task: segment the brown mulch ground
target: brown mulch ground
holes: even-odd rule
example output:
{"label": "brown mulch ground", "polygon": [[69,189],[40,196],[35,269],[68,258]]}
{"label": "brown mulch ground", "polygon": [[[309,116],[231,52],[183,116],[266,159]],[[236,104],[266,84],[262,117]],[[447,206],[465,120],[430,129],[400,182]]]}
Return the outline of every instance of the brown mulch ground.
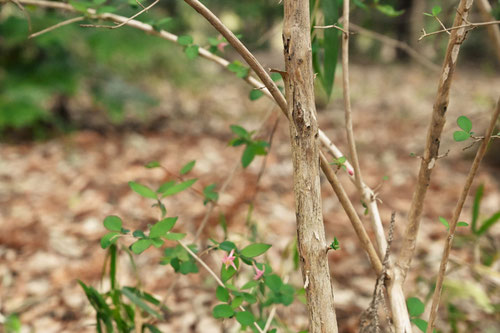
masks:
{"label": "brown mulch ground", "polygon": [[[230,138],[229,125],[235,123],[256,129],[272,108],[268,100],[238,103],[239,93],[247,94],[247,87],[227,85],[222,96],[214,93],[222,87],[212,87],[178,108],[186,107],[188,115],[179,120],[172,117],[161,132],[132,132],[105,134],[88,131],[80,131],[44,142],[0,145],[0,317],[17,312],[23,324],[23,332],[94,332],[94,313],[77,282],[77,278],[105,291],[108,283],[99,284],[106,252],[99,247],[99,239],[105,232],[102,223],[103,217],[112,214],[121,216],[129,229],[144,229],[158,217],[150,202],[129,190],[127,182],[132,180],[154,187],[171,178],[190,160],[198,160],[192,174],[199,179],[194,188],[199,191],[211,183],[221,184],[239,162],[242,150],[226,145]],[[386,224],[392,211],[397,213],[394,248],[397,254],[419,164],[418,158],[410,157],[410,153],[421,154],[438,75],[424,73],[418,68],[357,66],[352,69],[352,102],[355,113],[355,129],[365,183],[378,190],[381,214]],[[250,202],[254,208],[251,219],[256,225],[258,240],[274,245],[267,258],[276,272],[288,276],[294,286],[301,286],[300,274],[294,271],[285,250],[293,243],[295,221],[287,124],[280,119],[262,177],[256,182],[264,160],[260,156],[247,170],[237,169],[226,193],[222,194],[204,235],[221,240],[222,231],[217,222],[220,211],[226,215],[231,239],[243,247],[250,232],[246,224]],[[500,78],[473,72],[461,71],[453,91],[441,150],[450,151],[447,157],[439,161],[428,193],[414,268],[406,286],[407,295],[426,299],[436,273],[446,229],[438,221],[438,216],[450,217],[472,159],[474,149],[461,151],[466,144],[454,143],[452,139],[456,117],[466,115],[473,120],[474,130],[482,133],[497,96]],[[163,299],[172,312],[160,326],[163,332],[233,332],[240,326],[231,321],[221,322],[211,318],[211,309],[215,304],[214,283],[205,271],[180,280],[172,292],[167,292],[174,279],[173,269],[158,264],[161,254],[158,250],[150,249],[135,259],[143,288]],[[375,281],[366,257],[360,249],[353,230],[328,184],[323,181],[324,215],[328,239],[335,235],[340,241],[342,249],[329,255],[339,324],[342,332],[356,332],[360,313],[369,305]],[[469,265],[474,258],[473,248],[467,240],[468,230],[464,227],[457,238],[459,248],[453,252],[454,263],[450,281],[461,281],[463,288],[475,290],[474,295],[449,294],[444,297],[468,315],[459,325],[460,331],[499,332],[498,316],[491,307],[499,302],[499,257],[497,252],[493,272],[473,273]],[[194,233],[206,211],[198,191],[187,191],[165,201],[169,216],[179,216],[178,231]],[[473,191],[481,183],[486,184],[481,213],[485,218],[500,209],[500,165],[491,162],[481,166]],[[345,151],[342,102],[338,98],[319,112],[321,127]],[[307,328],[306,308],[298,300],[291,308],[279,307],[276,318],[294,332]],[[122,256],[120,262],[120,285],[136,285],[137,281],[126,256]],[[485,243],[499,245],[500,223],[492,229]],[[344,176],[343,182],[354,203],[360,202],[353,187]],[[271,115],[265,123],[263,137],[267,138],[277,116]],[[143,166],[152,159],[161,162],[165,169],[147,169]],[[470,221],[472,195],[464,209],[461,220]],[[206,259],[213,268],[220,264],[220,253],[216,253]],[[487,304],[478,299],[478,290],[489,296]],[[448,323],[439,322],[443,331],[450,331]],[[361,215],[364,209],[357,204]],[[496,159],[492,151],[490,161]]]}

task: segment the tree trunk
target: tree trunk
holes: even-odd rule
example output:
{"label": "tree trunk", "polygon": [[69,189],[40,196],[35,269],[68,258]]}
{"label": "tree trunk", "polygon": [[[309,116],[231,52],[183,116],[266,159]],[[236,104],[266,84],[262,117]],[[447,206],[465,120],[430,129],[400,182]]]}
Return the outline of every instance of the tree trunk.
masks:
{"label": "tree trunk", "polygon": [[294,186],[299,254],[308,308],[311,333],[333,333],[338,332],[333,299],[333,291],[331,283],[326,251],[327,247],[322,216],[319,167],[318,129],[315,107],[310,30],[309,0],[284,0],[284,22],[283,37],[286,72],[285,77],[285,88],[287,101],[294,173]]}

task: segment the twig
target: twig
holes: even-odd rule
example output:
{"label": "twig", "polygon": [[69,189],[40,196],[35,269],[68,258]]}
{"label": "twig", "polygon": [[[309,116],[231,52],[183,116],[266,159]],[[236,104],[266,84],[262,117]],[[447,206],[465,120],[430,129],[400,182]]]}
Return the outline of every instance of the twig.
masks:
{"label": "twig", "polygon": [[64,21],[56,24],[40,31],[32,34],[28,37],[29,39],[34,38],[43,34],[54,30],[61,27],[77,22],[84,20],[86,18],[83,16],[79,16],[81,17],[77,17],[70,19]]}
{"label": "twig", "polygon": [[[199,264],[203,266],[221,287],[226,288],[226,287],[223,282],[222,282],[214,271],[200,258],[187,246],[180,240],[178,241],[177,241]],[[255,322],[254,321],[254,325],[260,333],[264,333],[265,331],[261,329],[259,325]],[[245,311],[245,309],[240,304],[239,308],[241,311]]]}
{"label": "twig", "polygon": [[398,48],[404,51],[422,65],[427,68],[433,71],[438,72],[440,69],[440,67],[408,45],[407,43],[394,39],[382,34],[366,29],[351,22],[350,25],[350,30],[358,32],[360,34],[379,41],[385,44],[393,47]]}
{"label": "twig", "polygon": [[325,175],[335,192],[344,210],[348,216],[362,246],[365,251],[368,255],[372,266],[378,276],[382,271],[382,263],[358,215],[338,179],[334,171],[330,167],[326,158],[322,152],[320,151],[321,167]]}
{"label": "twig", "polygon": [[446,27],[439,18],[440,17],[434,16],[433,16],[438,22],[442,28],[446,30],[446,32],[449,36],[451,34],[450,31],[448,31],[447,32]]}
{"label": "twig", "polygon": [[426,37],[444,32],[450,33],[449,32],[451,31],[464,28],[470,28],[469,30],[475,29],[477,27],[483,26],[496,25],[500,24],[500,20],[496,20],[494,21],[482,22],[474,23],[470,22],[449,28],[447,28],[440,30],[428,33],[423,30],[423,34],[420,36],[419,41]]}
{"label": "twig", "polygon": [[341,31],[345,34],[350,34],[350,33],[347,28],[343,28],[338,26],[335,24],[332,25],[316,26],[315,26],[312,28],[319,29],[326,29],[333,28],[337,29]]}
{"label": "twig", "polygon": [[[119,28],[125,25],[132,20],[143,13],[150,9],[154,6],[160,1],[158,0],[152,3],[152,4],[145,8],[144,8],[140,11],[126,20],[117,25],[113,26],[103,25],[93,25],[89,24],[83,25],[79,25],[82,27],[88,27],[101,28],[114,29]],[[143,8],[142,4],[141,5]]]}
{"label": "twig", "polygon": [[[354,174],[356,186],[361,193],[362,189],[362,179],[357,151],[354,137],[350,96],[349,67],[349,33],[345,32],[342,36],[342,63],[343,85],[343,92],[345,112],[345,125],[350,156],[354,167]],[[346,31],[349,31],[349,0],[344,0],[343,5],[343,24]]]}
{"label": "twig", "polygon": [[[421,162],[419,174],[408,217],[408,221],[402,246],[396,266],[396,278],[399,284],[403,284],[416,248],[416,241],[420,224],[424,201],[430,181],[432,171],[435,165],[439,152],[440,140],[443,127],[445,123],[445,117],[449,102],[449,95],[458,56],[461,44],[465,35],[465,28],[453,29],[450,36],[442,70],[436,98],[433,108],[433,112],[429,126],[424,154]],[[461,0],[459,6],[459,12],[463,14],[456,14],[453,26],[456,27],[462,26],[463,20],[467,18],[470,9],[472,5],[472,1],[468,0]]]}
{"label": "twig", "polygon": [[434,327],[438,309],[445,274],[451,248],[457,224],[459,218],[464,204],[471,186],[480,164],[485,154],[498,118],[500,113],[500,97],[492,114],[489,126],[485,133],[483,142],[477,152],[467,177],[459,199],[455,207],[454,213],[449,225],[448,235],[444,244],[443,253],[437,279],[436,285],[433,296],[427,331],[427,333],[431,333]]}

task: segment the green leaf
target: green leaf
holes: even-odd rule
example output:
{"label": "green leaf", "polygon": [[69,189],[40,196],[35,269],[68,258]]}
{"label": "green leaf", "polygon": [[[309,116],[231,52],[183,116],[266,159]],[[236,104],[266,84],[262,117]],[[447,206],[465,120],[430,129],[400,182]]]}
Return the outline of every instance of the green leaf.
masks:
{"label": "green leaf", "polygon": [[265,94],[259,89],[254,89],[250,91],[249,98],[252,101],[254,101],[262,97]]}
{"label": "green leaf", "polygon": [[249,146],[248,144],[243,153],[241,160],[243,168],[244,168],[248,167],[253,160],[255,156],[255,155],[254,151],[250,145]]}
{"label": "green leaf", "polygon": [[185,51],[184,51],[188,59],[193,60],[197,58],[199,54],[199,46],[197,45],[190,45],[186,47]]}
{"label": "green leaf", "polygon": [[132,190],[144,197],[147,198],[157,199],[156,193],[148,187],[135,182],[132,182],[132,181],[128,183]]}
{"label": "green leaf", "polygon": [[213,317],[217,319],[222,318],[229,318],[233,316],[234,314],[234,310],[229,305],[225,304],[222,304],[215,306],[212,313]]}
{"label": "green leaf", "polygon": [[236,320],[243,326],[247,326],[251,325],[255,322],[255,318],[253,314],[251,312],[247,311],[236,312]]}
{"label": "green leaf", "polygon": [[116,243],[116,242],[119,237],[120,233],[116,232],[112,232],[105,234],[101,239],[101,241],[100,241],[102,249],[106,249],[107,248],[111,245]]}
{"label": "green leaf", "polygon": [[424,320],[419,318],[414,318],[410,320],[410,321],[418,327],[421,331],[425,333],[427,329],[428,324],[427,321]]}
{"label": "green leaf", "polygon": [[182,175],[184,175],[190,172],[193,168],[196,162],[194,159],[186,164],[181,168],[180,173]]}
{"label": "green leaf", "polygon": [[247,143],[247,140],[239,137],[233,139],[229,142],[229,146],[233,146],[234,147],[239,146],[243,144]]}
{"label": "green leaf", "polygon": [[135,230],[133,233],[133,236],[137,238],[146,238],[146,236],[143,231],[139,230]]}
{"label": "green leaf", "polygon": [[249,73],[249,69],[242,64],[238,60],[234,61],[230,64],[227,67],[228,70],[235,73],[237,77],[241,78],[245,78],[247,77]]}
{"label": "green leaf", "polygon": [[270,247],[271,249],[271,245],[262,243],[256,243],[254,244],[248,245],[248,246],[241,250],[241,255],[251,258],[253,258],[261,255],[266,252]]}
{"label": "green leaf", "polygon": [[218,200],[219,196],[219,194],[215,191],[214,190],[216,186],[216,184],[210,184],[203,189],[203,193],[205,198],[204,201],[204,205],[211,201],[215,202]]}
{"label": "green leaf", "polygon": [[500,220],[500,211],[499,211],[496,213],[486,220],[485,220],[479,229],[476,234],[478,235],[482,235],[483,233],[487,232],[489,228],[493,226],[494,224]]}
{"label": "green leaf", "polygon": [[480,205],[482,198],[484,190],[484,187],[482,183],[477,189],[475,194],[473,206],[472,218],[471,225],[471,229],[475,234],[477,230],[476,225],[477,227],[477,222],[479,215]]}
{"label": "green leaf", "polygon": [[225,241],[219,244],[219,248],[224,251],[229,252],[234,249],[236,250],[237,249],[235,244],[233,242],[229,241]]}
{"label": "green leaf", "polygon": [[134,292],[132,288],[128,287],[123,287],[121,291],[129,300],[141,309],[146,312],[159,319],[162,319],[162,315],[157,312],[154,310],[148,305]]}
{"label": "green leaf", "polygon": [[230,128],[233,133],[242,138],[250,138],[250,133],[242,127],[237,125],[231,125]]}
{"label": "green leaf", "polygon": [[[323,63],[323,70],[320,76],[320,80],[328,98],[329,99],[333,90],[338,57],[341,38],[341,32],[337,29],[324,29],[324,41],[323,46],[324,50]],[[331,25],[338,24],[338,22],[342,8],[342,1],[330,0],[328,1],[321,1],[324,17],[324,25]]]}
{"label": "green leaf", "polygon": [[457,124],[463,131],[468,133],[471,131],[472,127],[472,123],[468,117],[464,116],[460,116],[457,120]]}
{"label": "green leaf", "polygon": [[439,217],[439,221],[448,229],[449,229],[449,225],[448,221],[444,218],[443,217]]}
{"label": "green leaf", "polygon": [[152,242],[152,245],[156,247],[156,248],[160,248],[164,243],[164,242],[161,238],[157,237],[153,238],[150,238]]}
{"label": "green leaf", "polygon": [[185,190],[194,184],[197,180],[198,179],[194,178],[174,185],[170,187],[162,193],[162,197],[173,195]]}
{"label": "green leaf", "polygon": [[182,35],[184,36],[179,36],[177,41],[178,43],[179,44],[183,46],[187,46],[193,43],[193,38],[191,36],[187,35]]}
{"label": "green leaf", "polygon": [[[234,276],[235,275],[237,271],[231,266],[230,266],[226,269],[225,265],[222,265],[221,269],[221,273],[220,275],[221,279],[224,283]],[[238,267],[238,265],[239,261],[237,257],[234,261],[236,267]]]}
{"label": "green leaf", "polygon": [[234,309],[238,308],[243,302],[243,300],[244,300],[242,296],[238,296],[234,298],[231,302],[230,306]]}
{"label": "green leaf", "polygon": [[272,72],[271,74],[270,72],[270,76],[273,81],[276,82],[282,79],[282,78],[281,74],[280,74],[276,72]]}
{"label": "green leaf", "polygon": [[441,13],[442,9],[440,6],[434,6],[432,9],[432,14],[433,16],[437,16]]}
{"label": "green leaf", "polygon": [[171,217],[162,220],[153,225],[150,230],[149,237],[154,238],[159,237],[163,237],[169,231],[174,227],[177,220],[177,217]]}
{"label": "green leaf", "polygon": [[418,298],[414,297],[409,297],[406,302],[409,314],[412,317],[417,317],[421,315],[424,311],[425,310],[425,306]]}
{"label": "green leaf", "polygon": [[150,239],[140,239],[131,245],[131,249],[133,253],[138,254],[140,254],[150,247],[153,243],[154,242]]}
{"label": "green leaf", "polygon": [[470,134],[462,131],[456,131],[453,133],[453,137],[456,142],[459,142],[464,141],[470,138]]}
{"label": "green leaf", "polygon": [[107,216],[104,220],[103,224],[105,228],[111,231],[121,232],[122,224],[123,223],[120,217],[111,215],[112,216]]}
{"label": "green leaf", "polygon": [[467,227],[469,224],[465,222],[458,222],[457,225],[459,227]]}
{"label": "green leaf", "polygon": [[188,260],[190,261],[183,262],[180,264],[179,271],[182,274],[186,275],[190,273],[198,273],[198,268],[195,263],[194,260]]}
{"label": "green leaf", "polygon": [[392,17],[396,17],[401,15],[406,11],[402,10],[398,10],[396,11],[391,5],[385,4],[387,5],[381,5],[379,4],[375,6],[378,11],[385,15]]}
{"label": "green leaf", "polygon": [[167,26],[168,26],[169,23],[172,22],[172,18],[170,17],[166,17],[154,22],[152,25],[153,27],[156,31],[160,31]]}
{"label": "green leaf", "polygon": [[175,185],[175,181],[169,181],[164,183],[157,189],[157,193],[162,193],[164,192],[174,185]]}
{"label": "green leaf", "polygon": [[224,302],[228,302],[229,300],[229,293],[226,288],[222,287],[223,286],[218,286],[216,290],[216,297],[219,301]]}
{"label": "green leaf", "polygon": [[154,168],[161,167],[160,163],[157,161],[153,161],[148,163],[144,166],[149,169]]}
{"label": "green leaf", "polygon": [[243,290],[250,289],[254,287],[258,286],[258,285],[257,281],[253,280],[250,280],[250,281],[244,284],[241,288]]}
{"label": "green leaf", "polygon": [[186,234],[184,233],[169,233],[167,234],[166,234],[165,238],[169,240],[176,241],[181,240],[186,237]]}
{"label": "green leaf", "polygon": [[244,293],[242,294],[245,301],[250,304],[255,304],[257,302],[257,298],[253,295],[249,293]]}
{"label": "green leaf", "polygon": [[281,278],[277,275],[273,274],[266,277],[265,278],[265,285],[269,287],[270,289],[276,293],[277,293],[280,291],[282,284],[283,284]]}

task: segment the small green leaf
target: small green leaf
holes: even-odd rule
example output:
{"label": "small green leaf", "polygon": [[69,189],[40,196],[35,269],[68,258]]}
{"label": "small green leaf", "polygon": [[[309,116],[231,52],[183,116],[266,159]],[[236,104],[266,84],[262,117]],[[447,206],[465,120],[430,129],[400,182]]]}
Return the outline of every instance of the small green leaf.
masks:
{"label": "small green leaf", "polygon": [[464,141],[470,138],[470,134],[463,131],[456,131],[453,133],[453,137],[456,142],[459,142]]}
{"label": "small green leaf", "polygon": [[224,302],[228,302],[229,300],[229,293],[226,288],[222,287],[223,286],[218,286],[216,290],[216,297],[219,301]]}
{"label": "small green leaf", "polygon": [[155,238],[150,238],[152,242],[152,245],[156,247],[156,248],[160,248],[164,243],[164,242],[161,238],[157,237]]}
{"label": "small green leaf", "polygon": [[460,116],[457,120],[457,125],[464,131],[468,133],[471,131],[472,127],[472,123],[468,117],[464,116]]}
{"label": "small green leaf", "polygon": [[280,291],[282,284],[283,284],[281,278],[277,275],[273,274],[266,277],[265,278],[265,285],[269,287],[270,289],[276,293],[277,293]]}
{"label": "small green leaf", "polygon": [[160,163],[157,161],[153,161],[148,163],[144,166],[149,169],[154,168],[161,167]]}
{"label": "small green leaf", "polygon": [[233,242],[229,241],[225,241],[219,244],[219,248],[224,251],[229,252],[234,249],[236,250],[236,246]]}
{"label": "small green leaf", "polygon": [[115,243],[119,237],[120,233],[116,232],[109,232],[102,237],[100,242],[101,244],[102,249],[106,249],[107,248],[111,245]]}
{"label": "small green leaf", "polygon": [[140,294],[136,293],[134,289],[130,287],[123,287],[121,291],[126,297],[130,299],[130,301],[136,305],[141,309],[147,312],[157,318],[160,319],[162,318],[161,314],[160,314],[154,310],[142,300]]}
{"label": "small green leaf", "polygon": [[234,314],[234,310],[229,305],[225,304],[222,304],[215,306],[212,313],[213,317],[217,319],[222,318],[229,318],[233,316]]}
{"label": "small green leaf", "polygon": [[151,228],[149,235],[150,238],[163,237],[169,231],[174,227],[177,220],[177,217],[171,217],[162,220],[158,222],[154,225]]}
{"label": "small green leaf", "polygon": [[179,44],[183,46],[187,46],[193,43],[193,38],[191,36],[187,35],[182,35],[184,36],[179,36],[177,41],[178,43]]}
{"label": "small green leaf", "polygon": [[424,304],[417,298],[415,297],[409,297],[406,302],[408,310],[409,313],[411,317],[417,317],[424,313],[425,308]]}
{"label": "small green leaf", "polygon": [[242,296],[238,296],[234,298],[231,302],[230,306],[234,309],[238,308],[243,302],[243,300],[244,300]]}
{"label": "small green leaf", "polygon": [[236,60],[227,66],[228,70],[235,73],[237,77],[241,78],[245,78],[247,77],[249,73],[249,69],[242,64],[238,61]]}
{"label": "small green leaf", "polygon": [[165,237],[166,239],[174,241],[182,240],[187,235],[184,233],[167,233]]}
{"label": "small green leaf", "polygon": [[196,162],[194,159],[186,164],[181,168],[180,173],[182,175],[184,175],[190,172],[194,166]]}
{"label": "small green leaf", "polygon": [[171,187],[174,185],[175,185],[175,181],[169,181],[164,183],[157,189],[157,193],[162,193],[166,191]]}
{"label": "small green leaf", "polygon": [[461,222],[463,221],[457,223],[458,228],[459,227],[467,227],[469,224],[465,222]]}
{"label": "small green leaf", "polygon": [[440,6],[434,6],[432,9],[432,14],[433,16],[437,16],[441,13],[442,9]]}
{"label": "small green leaf", "polygon": [[254,287],[258,286],[258,285],[257,281],[253,280],[250,280],[250,281],[244,284],[241,288],[243,290],[250,289]]}
{"label": "small green leaf", "polygon": [[104,227],[109,230],[112,231],[120,232],[122,227],[122,221],[120,217],[111,215],[106,217],[103,223]]}
{"label": "small green leaf", "polygon": [[245,256],[246,257],[253,258],[261,255],[266,252],[270,247],[271,249],[271,245],[262,243],[257,243],[249,245],[248,246],[241,250],[241,255]]}
{"label": "small green leaf", "polygon": [[236,320],[243,326],[247,326],[251,325],[255,322],[255,318],[253,314],[251,312],[247,311],[236,312]]}
{"label": "small green leaf", "polygon": [[340,248],[340,246],[337,238],[335,237],[334,236],[334,241],[330,244],[330,248],[332,248],[334,250],[339,250]]}
{"label": "small green leaf", "polygon": [[233,133],[240,137],[245,138],[250,138],[250,133],[242,127],[237,125],[231,125],[230,128]]}
{"label": "small green leaf", "polygon": [[140,239],[131,245],[131,249],[133,253],[138,254],[140,254],[150,247],[153,243],[153,241],[149,239]]}
{"label": "small green leaf", "polygon": [[198,179],[194,178],[174,185],[170,187],[162,193],[162,197],[173,195],[185,190],[194,184],[197,180]]}
{"label": "small green leaf", "polygon": [[143,231],[139,230],[135,230],[133,233],[133,236],[137,238],[146,238],[146,236]]}
{"label": "small green leaf", "polygon": [[185,51],[184,51],[188,59],[193,60],[197,58],[199,54],[199,46],[197,45],[190,45],[186,47]]}
{"label": "small green leaf", "polygon": [[271,74],[270,72],[270,76],[273,81],[276,82],[282,79],[282,78],[281,74],[280,74],[276,72],[272,72]]}
{"label": "small green leaf", "polygon": [[449,229],[449,225],[448,221],[444,218],[443,217],[439,217],[439,221],[448,229]]}
{"label": "small green leaf", "polygon": [[233,139],[229,142],[229,146],[233,146],[234,147],[239,146],[246,143],[248,141],[245,139],[243,139],[239,137]]}
{"label": "small green leaf", "polygon": [[[428,322],[424,320],[419,318],[414,318],[410,320],[416,326],[421,330],[419,331],[421,331],[425,333],[427,330]],[[435,333],[435,330],[434,331]]]}
{"label": "small green leaf", "polygon": [[132,182],[132,181],[128,183],[132,190],[144,197],[147,198],[157,199],[156,193],[148,187],[135,182]]}
{"label": "small green leaf", "polygon": [[218,200],[219,196],[219,194],[215,191],[214,190],[216,186],[216,184],[210,184],[203,189],[203,193],[205,198],[204,201],[204,205],[211,201],[215,202]]}
{"label": "small green leaf", "polygon": [[375,6],[377,10],[384,14],[385,15],[392,17],[396,17],[401,15],[406,11],[402,10],[395,10],[391,5],[385,4],[387,5],[381,5],[379,4]]}
{"label": "small green leaf", "polygon": [[259,89],[254,89],[250,91],[249,98],[252,101],[254,101],[262,97],[265,94]]}
{"label": "small green leaf", "polygon": [[255,155],[254,151],[250,145],[247,145],[242,155],[241,161],[243,168],[244,168],[248,167],[253,160],[255,156]]}
{"label": "small green leaf", "polygon": [[242,295],[245,301],[250,304],[255,304],[257,302],[257,298],[253,295],[249,293],[243,293]]}

